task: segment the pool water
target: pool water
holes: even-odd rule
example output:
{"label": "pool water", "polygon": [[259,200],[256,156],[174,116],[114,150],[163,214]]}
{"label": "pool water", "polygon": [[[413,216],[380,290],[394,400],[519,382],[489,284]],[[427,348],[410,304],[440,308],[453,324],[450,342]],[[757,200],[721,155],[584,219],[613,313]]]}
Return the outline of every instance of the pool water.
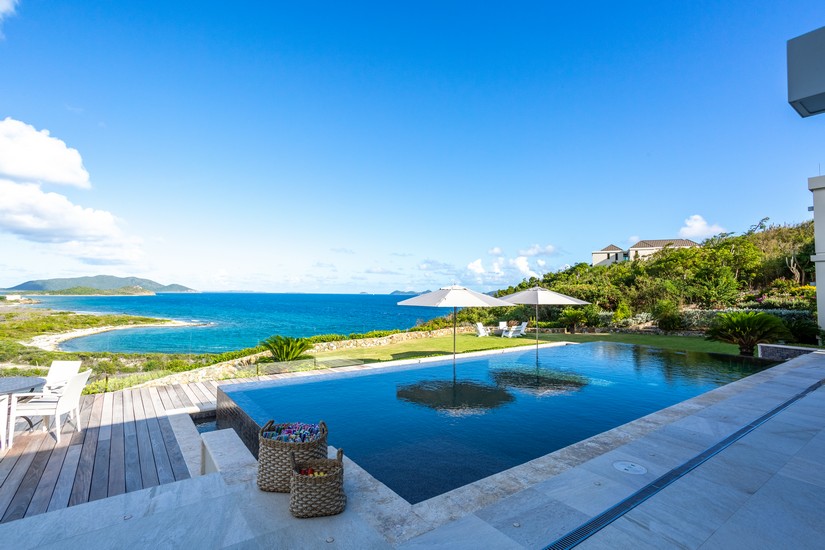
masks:
{"label": "pool water", "polygon": [[259,425],[272,418],[277,422],[316,422],[323,419],[329,427],[329,444],[344,449],[345,454],[410,503],[416,503],[554,451],[769,367],[770,363],[729,356],[667,350],[614,343],[599,342],[558,347],[527,350],[459,360],[454,371],[452,360],[376,371],[328,374],[310,378],[282,380],[225,392]]}

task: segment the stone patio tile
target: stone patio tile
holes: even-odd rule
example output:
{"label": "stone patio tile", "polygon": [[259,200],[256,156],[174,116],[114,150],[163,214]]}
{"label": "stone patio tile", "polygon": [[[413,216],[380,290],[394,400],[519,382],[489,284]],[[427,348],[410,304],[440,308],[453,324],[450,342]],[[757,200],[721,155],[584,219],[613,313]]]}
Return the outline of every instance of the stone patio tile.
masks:
{"label": "stone patio tile", "polygon": [[652,514],[657,514],[658,507],[665,506],[674,511],[683,510],[683,517],[685,521],[703,529],[714,530],[736,512],[750,497],[752,493],[729,485],[698,476],[693,474],[694,470],[663,489],[637,508]]}
{"label": "stone patio tile", "polygon": [[706,449],[715,442],[714,436],[680,428],[673,425],[664,428],[619,449],[630,454],[644,455],[648,460],[666,467],[668,470],[680,465]]}
{"label": "stone patio tile", "polygon": [[436,550],[440,549],[447,550],[458,550],[463,549],[474,550],[482,547],[506,550],[520,550],[525,548],[488,523],[472,514],[461,519],[438,528],[422,535],[410,541],[403,543],[395,548],[407,550],[418,549]]}
{"label": "stone patio tile", "polygon": [[559,501],[591,517],[598,515],[632,494],[635,489],[617,481],[601,476],[590,471],[578,468],[534,487],[536,491],[543,493],[549,499]]}
{"label": "stone patio tile", "polygon": [[[576,550],[602,550],[606,549],[615,550],[660,550],[667,547],[666,541],[654,536],[650,538],[649,533],[645,532],[639,527],[639,534],[631,534],[627,531],[618,528],[612,525],[609,525],[576,546]],[[649,537],[643,539],[641,535]]]}
{"label": "stone patio tile", "polygon": [[478,511],[475,515],[526,548],[537,548],[548,544],[590,519],[589,515],[583,513],[557,500],[549,499],[547,495],[532,489],[528,489],[518,494]]}
{"label": "stone patio tile", "polygon": [[822,468],[821,460],[804,458],[798,455],[790,459],[786,465],[777,474],[788,478],[812,484],[825,489],[825,468]]}
{"label": "stone patio tile", "polygon": [[60,550],[75,548],[86,550],[107,549],[125,547],[134,548],[219,548],[239,542],[249,535],[248,524],[240,513],[227,504],[232,500],[225,497],[218,497],[178,507],[171,513],[154,513],[122,520],[116,528],[109,526],[102,527],[91,521],[86,526],[95,525],[96,529],[91,529],[73,536],[56,539],[49,543],[38,545],[38,548]]}
{"label": "stone patio tile", "polygon": [[35,516],[0,525],[0,541],[20,550],[39,547],[101,529],[111,529],[116,531],[124,527],[128,522],[158,513],[175,514],[177,510],[190,504],[233,493],[233,489],[228,488],[219,474],[212,474],[107,498],[51,512],[46,516]]}
{"label": "stone patio tile", "polygon": [[650,541],[654,540],[662,542],[661,548],[696,548],[709,536],[713,533],[713,528],[709,525],[698,523],[700,518],[691,513],[686,513],[683,508],[678,508],[661,503],[656,503],[654,498],[646,502],[647,506],[642,505],[632,510],[613,523],[616,528],[643,540]]}
{"label": "stone patio tile", "polygon": [[[584,470],[589,471],[637,490],[652,482],[672,468],[642,458],[641,453],[637,455],[618,450],[615,450],[589,461],[579,467]],[[648,471],[643,474],[634,474],[619,470],[613,465],[617,462],[629,462],[643,466]]]}
{"label": "stone patio tile", "polygon": [[782,476],[775,476],[735,514],[709,538],[702,548],[821,548],[825,529],[821,511],[825,505],[825,489]]}
{"label": "stone patio tile", "polygon": [[662,432],[672,437],[686,441],[691,441],[705,448],[710,446],[736,432],[743,425],[719,420],[696,415],[691,416],[675,422],[669,426],[662,428]]}

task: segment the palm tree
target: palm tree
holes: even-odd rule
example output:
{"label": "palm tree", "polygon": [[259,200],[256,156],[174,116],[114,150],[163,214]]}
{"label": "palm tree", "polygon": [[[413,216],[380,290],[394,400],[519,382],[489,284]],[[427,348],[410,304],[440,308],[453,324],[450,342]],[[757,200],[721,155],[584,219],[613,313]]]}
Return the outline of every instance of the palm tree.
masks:
{"label": "palm tree", "polygon": [[300,358],[312,345],[307,339],[299,338],[286,337],[278,335],[274,335],[262,341],[260,345],[269,350],[274,360],[279,362],[286,361],[291,361]]}
{"label": "palm tree", "polygon": [[753,357],[755,348],[758,343],[772,342],[791,337],[781,319],[775,316],[760,312],[732,312],[719,314],[714,321],[712,325],[706,332],[706,339],[735,344],[739,346],[740,355]]}

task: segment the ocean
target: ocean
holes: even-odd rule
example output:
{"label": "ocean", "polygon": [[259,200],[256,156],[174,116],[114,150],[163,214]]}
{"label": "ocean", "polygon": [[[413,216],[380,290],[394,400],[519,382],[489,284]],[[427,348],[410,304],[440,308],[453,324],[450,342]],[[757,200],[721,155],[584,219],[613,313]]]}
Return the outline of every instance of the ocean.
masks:
{"label": "ocean", "polygon": [[396,306],[408,296],[385,295],[231,293],[184,293],[147,296],[36,296],[40,302],[35,307],[82,312],[128,314],[200,323],[201,326],[146,328],[112,331],[66,341],[59,348],[66,351],[82,351],[190,353],[218,353],[256,346],[261,340],[276,334],[295,337],[306,337],[321,334],[340,334],[363,333],[375,330],[407,329],[421,322],[450,313],[449,308],[433,308]]}

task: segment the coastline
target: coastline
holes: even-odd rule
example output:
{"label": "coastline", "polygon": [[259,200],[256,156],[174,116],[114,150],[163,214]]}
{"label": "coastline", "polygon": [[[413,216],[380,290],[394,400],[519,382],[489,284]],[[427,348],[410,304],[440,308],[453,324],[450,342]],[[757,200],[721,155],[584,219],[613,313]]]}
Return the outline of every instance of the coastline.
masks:
{"label": "coastline", "polygon": [[90,328],[78,329],[62,333],[54,334],[38,335],[27,341],[19,342],[20,344],[31,347],[35,347],[47,351],[59,351],[59,345],[63,342],[73,339],[116,330],[120,330],[140,328],[175,327],[198,326],[204,323],[188,322],[173,320],[163,321],[163,322],[129,325],[106,326]]}

